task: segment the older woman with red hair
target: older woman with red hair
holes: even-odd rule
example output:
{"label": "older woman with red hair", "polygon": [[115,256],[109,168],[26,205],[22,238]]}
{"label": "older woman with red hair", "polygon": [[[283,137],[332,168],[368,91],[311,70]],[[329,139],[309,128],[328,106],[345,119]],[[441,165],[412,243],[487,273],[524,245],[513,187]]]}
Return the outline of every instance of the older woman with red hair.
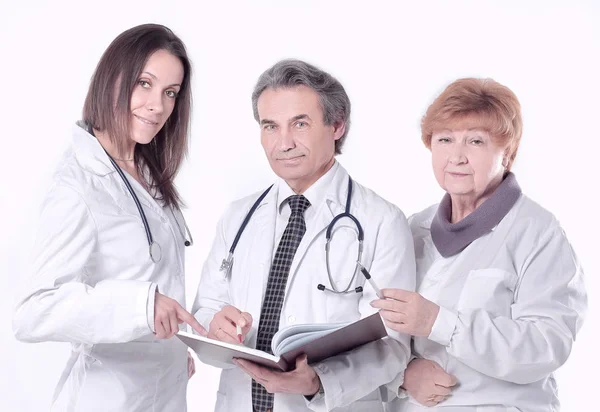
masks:
{"label": "older woman with red hair", "polygon": [[396,398],[388,408],[395,411],[414,412],[434,408],[446,412],[555,411],[559,408],[554,373],[568,358],[576,335],[582,324],[587,305],[581,267],[557,219],[549,212],[523,194],[511,167],[515,159],[522,133],[522,121],[519,101],[512,91],[492,79],[460,79],[449,85],[428,109],[422,121],[422,141],[431,152],[434,176],[446,193],[441,202],[413,216],[409,221],[414,240],[417,268],[417,292],[389,289],[382,291],[385,298],[373,302],[390,328],[414,336],[413,359],[404,374],[405,398]]}

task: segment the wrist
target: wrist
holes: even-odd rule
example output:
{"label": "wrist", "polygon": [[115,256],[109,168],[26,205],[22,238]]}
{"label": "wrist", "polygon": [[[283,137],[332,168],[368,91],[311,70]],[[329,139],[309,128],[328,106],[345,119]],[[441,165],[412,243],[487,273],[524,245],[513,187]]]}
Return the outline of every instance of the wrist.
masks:
{"label": "wrist", "polygon": [[310,401],[315,396],[324,394],[324,389],[322,385],[322,383],[318,375],[313,379],[313,384],[310,393],[304,396]]}
{"label": "wrist", "polygon": [[315,388],[313,392],[312,391],[312,395],[320,394],[324,393],[324,391],[322,383],[318,375],[316,375],[313,381],[314,381],[314,383],[313,387]]}

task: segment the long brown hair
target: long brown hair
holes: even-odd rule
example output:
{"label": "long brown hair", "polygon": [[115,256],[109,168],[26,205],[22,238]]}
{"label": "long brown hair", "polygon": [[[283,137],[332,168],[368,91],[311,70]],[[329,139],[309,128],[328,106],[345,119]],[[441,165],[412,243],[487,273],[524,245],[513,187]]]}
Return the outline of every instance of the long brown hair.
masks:
{"label": "long brown hair", "polygon": [[173,111],[162,128],[148,145],[136,144],[134,158],[140,176],[144,176],[143,167],[147,167],[151,178],[149,182],[151,193],[167,205],[177,207],[183,203],[174,184],[174,179],[187,152],[191,105],[191,91],[190,87],[191,65],[183,42],[167,27],[156,24],[144,24],[130,29],[122,33],[111,43],[102,56],[95,70],[83,108],[83,121],[88,125],[98,130],[106,132],[119,151],[122,152],[130,135],[130,105],[132,93],[140,75],[149,57],[158,50],[165,50],[181,60],[184,70],[184,76]]}

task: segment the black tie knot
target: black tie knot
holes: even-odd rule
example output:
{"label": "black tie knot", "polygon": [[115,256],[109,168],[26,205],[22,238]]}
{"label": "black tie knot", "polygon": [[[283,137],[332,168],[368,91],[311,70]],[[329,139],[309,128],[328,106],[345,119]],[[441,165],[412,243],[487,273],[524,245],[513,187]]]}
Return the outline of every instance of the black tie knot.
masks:
{"label": "black tie knot", "polygon": [[304,211],[311,205],[309,201],[302,195],[293,195],[288,198],[288,202],[291,209],[292,215],[298,214],[303,215]]}

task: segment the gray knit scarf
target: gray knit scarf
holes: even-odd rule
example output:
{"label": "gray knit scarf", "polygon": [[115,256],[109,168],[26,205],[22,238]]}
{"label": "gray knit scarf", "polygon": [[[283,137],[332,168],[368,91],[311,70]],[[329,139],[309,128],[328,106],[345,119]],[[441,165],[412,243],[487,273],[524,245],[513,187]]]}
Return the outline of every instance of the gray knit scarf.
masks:
{"label": "gray knit scarf", "polygon": [[521,189],[516,180],[514,174],[509,172],[491,196],[473,212],[457,223],[450,223],[452,212],[451,196],[447,193],[442,199],[431,225],[431,234],[434,245],[443,257],[450,257],[465,249],[470,243],[488,233],[502,220],[518,200],[521,194]]}

